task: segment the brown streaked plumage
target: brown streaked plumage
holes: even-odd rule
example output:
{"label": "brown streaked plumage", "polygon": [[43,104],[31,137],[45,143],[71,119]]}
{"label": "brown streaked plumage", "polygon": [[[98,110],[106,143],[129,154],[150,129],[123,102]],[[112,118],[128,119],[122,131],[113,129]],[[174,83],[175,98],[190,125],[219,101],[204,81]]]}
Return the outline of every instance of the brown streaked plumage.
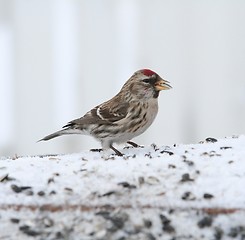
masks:
{"label": "brown streaked plumage", "polygon": [[69,122],[63,129],[47,136],[39,141],[46,141],[62,135],[75,134],[86,134],[92,136],[101,142],[103,149],[111,148],[118,156],[123,154],[113,147],[113,143],[120,143],[127,142],[134,146],[138,145],[130,141],[133,138],[143,133],[153,122],[158,112],[158,98],[160,90],[166,90],[171,88],[168,81],[164,80],[156,73],[148,69],[143,69],[134,73],[128,81],[123,86],[119,93],[111,99],[93,108],[82,117]]}

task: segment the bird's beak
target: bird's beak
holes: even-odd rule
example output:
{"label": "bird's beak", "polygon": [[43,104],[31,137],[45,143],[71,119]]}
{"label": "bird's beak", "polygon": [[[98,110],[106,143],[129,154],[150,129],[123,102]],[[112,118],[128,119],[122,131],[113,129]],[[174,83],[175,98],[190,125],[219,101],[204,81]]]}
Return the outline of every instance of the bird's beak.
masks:
{"label": "bird's beak", "polygon": [[170,86],[168,81],[163,79],[159,79],[155,84],[155,89],[158,91],[171,89],[172,87]]}

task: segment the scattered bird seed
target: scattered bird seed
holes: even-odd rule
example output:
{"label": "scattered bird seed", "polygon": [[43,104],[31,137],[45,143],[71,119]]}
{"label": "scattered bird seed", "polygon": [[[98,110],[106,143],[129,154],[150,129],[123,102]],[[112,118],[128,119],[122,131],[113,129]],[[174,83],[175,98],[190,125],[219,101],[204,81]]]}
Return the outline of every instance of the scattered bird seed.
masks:
{"label": "scattered bird seed", "polygon": [[181,199],[182,197],[182,200],[192,201],[196,199],[196,197],[190,192],[186,192],[182,195]]}
{"label": "scattered bird seed", "polygon": [[144,177],[140,176],[138,179],[138,181],[140,185],[145,183],[145,181]]}
{"label": "scattered bird seed", "polygon": [[131,146],[127,146],[123,147],[123,149],[130,149],[134,147]]}
{"label": "scattered bird seed", "polygon": [[28,226],[26,225],[22,225],[24,226],[20,226],[19,229],[21,231],[27,235],[30,236],[36,236],[40,235],[40,232],[33,230]]}
{"label": "scattered bird seed", "polygon": [[152,146],[152,148],[156,151],[160,150],[159,149],[155,143],[154,143],[150,145]]}
{"label": "scattered bird seed", "polygon": [[191,179],[189,173],[186,173],[182,175],[182,178],[180,182],[184,183],[185,182],[191,182],[195,180],[193,179]]}
{"label": "scattered bird seed", "polygon": [[21,188],[14,184],[12,184],[11,187],[12,190],[17,193],[19,193],[23,190]]}
{"label": "scattered bird seed", "polygon": [[14,184],[13,185],[12,183],[11,188],[14,192],[19,193],[25,190],[30,189],[32,188],[29,186],[24,186],[20,187]]}
{"label": "scattered bird seed", "polygon": [[31,196],[35,194],[34,193],[31,189],[27,189],[29,190],[25,191],[25,193],[27,196]]}
{"label": "scattered bird seed", "polygon": [[159,214],[162,225],[162,230],[168,233],[174,233],[175,231],[174,227],[171,225],[171,220],[169,219],[164,215],[160,214],[160,216]]}
{"label": "scattered bird seed", "polygon": [[222,155],[215,152],[216,151],[211,151],[209,155],[210,157],[219,156],[219,157],[222,156]]}
{"label": "scattered bird seed", "polygon": [[[228,232],[228,236],[233,237],[231,238],[236,238],[237,236],[241,234],[245,234],[245,227],[241,226],[236,226],[238,227],[233,227],[231,228],[229,234]],[[243,239],[245,238],[240,238]]]}
{"label": "scattered bird seed", "polygon": [[151,160],[152,158],[150,151],[149,153],[145,154],[145,157],[149,157]]}
{"label": "scattered bird seed", "polygon": [[48,184],[53,183],[55,182],[53,177],[50,177],[47,182]]}
{"label": "scattered bird seed", "polygon": [[80,172],[84,172],[88,170],[84,168],[83,168],[78,171]]}
{"label": "scattered bird seed", "polygon": [[73,189],[71,188],[65,187],[64,190],[68,192],[73,192]]}
{"label": "scattered bird seed", "polygon": [[59,231],[57,233],[56,231],[55,238],[56,239],[65,239],[63,234]]}
{"label": "scattered bird seed", "polygon": [[173,214],[175,211],[175,209],[171,209],[167,212],[170,214]]}
{"label": "scattered bird seed", "polygon": [[211,199],[215,197],[213,195],[208,193],[204,193],[203,198],[206,199]]}
{"label": "scattered bird seed", "polygon": [[184,159],[183,162],[187,164],[189,166],[194,166],[194,162],[189,160]]}
{"label": "scattered bird seed", "polygon": [[175,169],[177,167],[175,165],[171,164],[169,164],[168,167],[170,169]]}
{"label": "scattered bird seed", "polygon": [[164,225],[170,224],[171,220],[169,219],[164,215],[160,214],[159,216],[160,216],[161,223]]}
{"label": "scattered bird seed", "polygon": [[19,229],[19,230],[24,231],[29,230],[31,228],[27,225],[22,225],[24,226],[20,226]]}
{"label": "scattered bird seed", "polygon": [[101,195],[100,196],[100,197],[104,197],[112,195],[118,193],[115,191],[110,191],[105,193]]}
{"label": "scattered bird seed", "polygon": [[198,222],[197,225],[200,227],[198,228],[210,227],[212,225],[213,219],[211,217],[207,216],[205,217]]}
{"label": "scattered bird seed", "polygon": [[104,150],[100,149],[90,149],[91,152],[102,152]]}
{"label": "scattered bird seed", "polygon": [[45,192],[44,191],[40,191],[36,194],[38,194],[38,196],[44,196],[45,194]]}
{"label": "scattered bird seed", "polygon": [[32,188],[33,187],[27,186],[23,186],[21,187],[20,187],[22,191],[24,191]]}
{"label": "scattered bird seed", "polygon": [[225,147],[220,147],[221,150],[232,149],[232,147],[228,146],[223,146]]}
{"label": "scattered bird seed", "polygon": [[[147,240],[158,240],[154,237],[155,236],[150,233],[146,233]],[[125,240],[126,240],[126,239],[125,238]]]}
{"label": "scattered bird seed", "polygon": [[181,155],[181,159],[182,157],[184,161],[185,159],[186,161],[187,157],[186,155]]}
{"label": "scattered bird seed", "polygon": [[13,223],[18,224],[20,221],[20,219],[16,218],[12,218],[9,220]]}
{"label": "scattered bird seed", "polygon": [[130,184],[127,182],[121,182],[119,183],[118,184],[118,185],[124,187],[125,188],[134,189],[137,187],[135,185],[131,184]]}
{"label": "scattered bird seed", "polygon": [[125,220],[124,222],[124,219],[117,217],[111,217],[109,220],[113,223],[115,227],[119,229],[123,228]]}
{"label": "scattered bird seed", "polygon": [[125,223],[128,219],[129,218],[128,214],[120,212],[116,213],[107,217],[106,219],[111,221],[113,224],[115,228],[119,229],[123,228]]}
{"label": "scattered bird seed", "polygon": [[144,222],[144,226],[147,228],[151,228],[152,226],[152,221],[147,219],[144,219],[143,222]]}
{"label": "scattered bird seed", "polygon": [[164,150],[159,153],[163,154],[165,153],[171,156],[172,155],[174,155],[174,153],[170,151],[168,151]]}
{"label": "scattered bird seed", "polygon": [[223,236],[224,233],[222,229],[218,227],[215,227],[214,239],[217,240],[221,240]]}
{"label": "scattered bird seed", "polygon": [[210,137],[208,138],[206,138],[205,141],[208,142],[213,143],[219,141],[217,139]]}
{"label": "scattered bird seed", "polygon": [[165,232],[170,233],[174,233],[175,231],[174,227],[173,226],[169,224],[170,225],[163,226],[163,228],[162,228]]}
{"label": "scattered bird seed", "polygon": [[165,153],[169,155],[170,156],[174,155],[174,153],[170,151],[162,150],[164,151],[159,152],[161,153]]}
{"label": "scattered bird seed", "polygon": [[115,154],[110,155],[112,156],[106,157],[103,159],[106,161],[111,160],[115,160],[115,157],[113,157],[117,155]]}
{"label": "scattered bird seed", "polygon": [[108,211],[100,211],[94,214],[100,216],[101,216],[105,218],[106,219],[108,219],[110,215],[110,212]]}

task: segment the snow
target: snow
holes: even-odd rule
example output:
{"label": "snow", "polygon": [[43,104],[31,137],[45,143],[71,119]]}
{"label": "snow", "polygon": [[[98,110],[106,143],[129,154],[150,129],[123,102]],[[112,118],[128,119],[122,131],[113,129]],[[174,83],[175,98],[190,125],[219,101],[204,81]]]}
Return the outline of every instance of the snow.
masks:
{"label": "snow", "polygon": [[17,157],[12,158],[0,157],[0,228],[6,229],[0,232],[0,239],[28,239],[56,239],[103,240],[114,239],[118,240],[149,239],[245,239],[245,190],[244,186],[245,172],[245,136],[241,135],[216,140],[211,138],[207,139],[201,143],[187,145],[179,144],[172,146],[159,146],[153,145],[140,148],[130,148],[119,149],[125,154],[122,158],[112,154],[107,158],[103,158],[103,153],[88,151],[70,155]]}

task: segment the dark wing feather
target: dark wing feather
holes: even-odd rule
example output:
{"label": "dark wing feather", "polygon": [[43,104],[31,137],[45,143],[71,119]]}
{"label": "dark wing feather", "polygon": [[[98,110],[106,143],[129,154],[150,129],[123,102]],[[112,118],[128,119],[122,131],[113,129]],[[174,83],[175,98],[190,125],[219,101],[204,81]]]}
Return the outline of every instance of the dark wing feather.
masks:
{"label": "dark wing feather", "polygon": [[109,123],[113,123],[118,121],[126,117],[126,116],[128,112],[129,104],[127,103],[117,103],[117,102],[113,105],[115,106],[111,106],[111,104],[104,104],[100,106],[98,111],[97,111],[100,118],[109,122]]}
{"label": "dark wing feather", "polygon": [[84,115],[83,117],[70,121],[67,125],[63,126],[63,128],[73,128],[82,127],[83,125],[96,124],[104,124],[108,122],[106,121],[105,121],[100,118],[96,115],[96,113],[98,106],[96,107]]}
{"label": "dark wing feather", "polygon": [[125,102],[121,103],[120,99],[116,98],[114,98],[102,104],[97,106],[90,111],[86,113],[83,117],[74,120],[70,122],[62,128],[82,128],[83,125],[94,124],[111,124],[124,118],[125,118],[128,112],[129,103],[125,103]]}

